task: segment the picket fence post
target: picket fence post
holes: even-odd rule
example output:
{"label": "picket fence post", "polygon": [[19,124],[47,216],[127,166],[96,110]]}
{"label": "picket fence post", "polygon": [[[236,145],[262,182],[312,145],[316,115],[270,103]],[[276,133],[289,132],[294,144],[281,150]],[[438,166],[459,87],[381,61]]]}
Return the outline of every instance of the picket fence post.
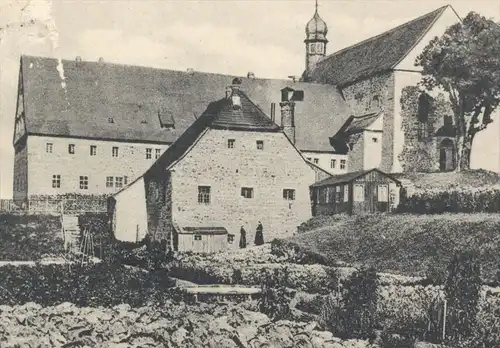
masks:
{"label": "picket fence post", "polygon": [[443,326],[442,339],[444,343],[446,332],[446,324],[447,306],[447,301],[445,298],[444,302],[443,317]]}

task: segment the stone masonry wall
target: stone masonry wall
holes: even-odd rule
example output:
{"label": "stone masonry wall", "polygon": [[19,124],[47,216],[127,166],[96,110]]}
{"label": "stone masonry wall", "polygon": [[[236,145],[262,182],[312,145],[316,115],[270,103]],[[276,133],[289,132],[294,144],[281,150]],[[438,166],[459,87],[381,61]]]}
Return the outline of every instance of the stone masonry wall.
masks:
{"label": "stone masonry wall", "polygon": [[[106,187],[106,176],[121,177],[127,176],[127,182],[130,183],[145,172],[154,162],[157,148],[162,153],[167,149],[168,145],[160,145],[79,139],[53,137],[29,136],[27,145],[28,181],[28,196],[37,195],[56,195],[69,193],[88,194],[112,194],[121,188],[114,187]],[[79,176],[88,176],[88,190],[81,190],[79,184]],[[61,188],[52,188],[52,175],[61,175]],[[97,152],[96,156],[90,156],[90,145],[97,145]],[[75,154],[69,154],[68,144],[75,144]],[[146,148],[152,148],[151,159],[146,159]],[[52,153],[46,153],[46,143],[52,143]],[[118,147],[118,157],[112,157],[112,147]]]}
{"label": "stone masonry wall", "polygon": [[[240,228],[243,225],[247,232],[247,242],[252,245],[258,221],[263,223],[265,242],[277,237],[291,236],[295,231],[298,225],[311,217],[311,211],[309,187],[315,180],[315,172],[292,145],[283,133],[242,132],[219,130],[209,130],[196,145],[172,170],[172,211],[174,222],[184,227],[223,226],[239,240]],[[210,204],[198,203],[198,186],[210,186],[211,190]],[[295,200],[287,200],[283,198],[283,189],[295,189]],[[241,191],[242,187],[253,188],[253,198],[242,198]],[[255,143],[260,140],[264,142],[264,150],[258,150]],[[227,148],[227,139],[235,139],[234,148]]]}
{"label": "stone masonry wall", "polygon": [[[355,116],[360,116],[380,109],[384,110],[382,150],[383,154],[380,169],[383,171],[392,171],[394,152],[393,142],[394,128],[394,73],[388,73],[377,75],[342,88],[342,92],[346,100],[353,111]],[[352,162],[358,160],[349,158],[349,171],[355,170],[353,166]],[[370,154],[365,155],[370,157]]]}
{"label": "stone masonry wall", "polygon": [[418,119],[418,100],[421,92],[417,86],[407,86],[402,89],[400,102],[401,108],[401,113],[402,129],[404,136],[403,150],[398,157],[404,172],[430,172],[439,170],[439,148],[442,137],[436,138],[434,135],[436,131],[444,125],[444,116],[452,116],[452,112],[451,107],[443,94],[437,94],[434,98],[429,111],[427,124],[429,136],[419,138],[418,131],[420,121]]}

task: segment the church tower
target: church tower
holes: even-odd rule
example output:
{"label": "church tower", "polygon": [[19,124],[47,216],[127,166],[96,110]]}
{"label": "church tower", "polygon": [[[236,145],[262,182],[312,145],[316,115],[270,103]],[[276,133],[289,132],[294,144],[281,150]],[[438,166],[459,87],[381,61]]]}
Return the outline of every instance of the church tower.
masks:
{"label": "church tower", "polygon": [[322,20],[318,13],[318,4],[317,0],[316,1],[316,7],[315,12],[313,17],[307,24],[305,30],[306,34],[306,38],[304,41],[306,45],[306,71],[305,69],[306,77],[311,72],[318,61],[326,55],[326,45],[329,41],[325,38],[328,31],[326,23]]}

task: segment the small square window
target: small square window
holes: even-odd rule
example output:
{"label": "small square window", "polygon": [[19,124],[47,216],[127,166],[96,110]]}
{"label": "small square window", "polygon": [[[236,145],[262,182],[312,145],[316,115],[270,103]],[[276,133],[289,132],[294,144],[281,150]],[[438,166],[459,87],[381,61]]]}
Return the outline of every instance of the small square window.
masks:
{"label": "small square window", "polygon": [[233,244],[234,242],[234,235],[232,234],[228,234],[228,242],[229,244]]}
{"label": "small square window", "polygon": [[114,183],[114,178],[112,176],[108,176],[107,178],[106,176],[106,187],[108,188],[112,188]]}
{"label": "small square window", "polygon": [[257,148],[259,150],[263,150],[264,148],[264,142],[260,140],[256,142]]}
{"label": "small square window", "polygon": [[155,159],[158,159],[160,157],[161,153],[161,149],[155,149]]}
{"label": "small square window", "polygon": [[286,200],[295,200],[295,190],[293,189],[283,189],[283,198]]}
{"label": "small square window", "polygon": [[314,164],[318,164],[319,163],[319,159],[318,158],[314,158],[313,162],[314,160]]}
{"label": "small square window", "polygon": [[109,124],[110,123],[114,123],[114,118],[110,117],[108,119]]}
{"label": "small square window", "polygon": [[243,187],[241,190],[241,196],[243,196],[245,198],[253,198],[253,188]]}
{"label": "small square window", "polygon": [[53,151],[53,144],[51,143],[46,143],[46,153],[52,153]]}
{"label": "small square window", "polygon": [[68,153],[71,154],[75,154],[75,144],[69,144],[68,147]]}
{"label": "small square window", "polygon": [[346,167],[346,160],[340,160],[340,169],[345,169]]}
{"label": "small square window", "polygon": [[336,159],[331,159],[331,164],[330,162],[331,165],[332,170],[334,168],[336,168]]}
{"label": "small square window", "polygon": [[152,150],[151,148],[147,148],[146,151],[146,159],[152,159]]}
{"label": "small square window", "polygon": [[228,139],[227,143],[227,147],[230,148],[234,148],[235,143],[235,139]]}
{"label": "small square window", "polygon": [[118,188],[122,188],[123,186],[123,177],[115,177],[115,187]]}
{"label": "small square window", "polygon": [[210,197],[211,190],[210,186],[198,186],[198,203],[207,204],[211,203],[210,202],[211,196]]}
{"label": "small square window", "polygon": [[376,143],[378,142],[378,138],[374,137],[373,136],[372,140],[375,144]]}
{"label": "small square window", "polygon": [[80,176],[79,179],[79,185],[80,189],[88,190],[88,176]]}
{"label": "small square window", "polygon": [[95,145],[91,145],[90,148],[90,155],[92,156],[96,156],[97,154],[97,146]]}
{"label": "small square window", "polygon": [[194,236],[194,240],[197,241],[201,241],[202,239],[202,235],[200,234],[195,234]]}
{"label": "small square window", "polygon": [[117,147],[112,147],[112,157],[118,157],[119,152],[119,148]]}
{"label": "small square window", "polygon": [[53,175],[52,182],[52,187],[55,188],[60,188],[61,186],[61,176],[59,175]]}

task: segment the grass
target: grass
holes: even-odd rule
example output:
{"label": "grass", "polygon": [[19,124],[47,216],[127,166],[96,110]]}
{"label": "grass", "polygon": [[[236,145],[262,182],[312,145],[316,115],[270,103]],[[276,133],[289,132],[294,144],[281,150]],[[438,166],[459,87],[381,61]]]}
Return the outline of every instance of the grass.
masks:
{"label": "grass", "polygon": [[457,251],[471,249],[479,253],[482,264],[483,277],[485,281],[494,281],[500,266],[500,214],[451,214],[429,215],[391,214],[375,214],[362,216],[345,217],[341,219],[330,219],[320,218],[323,225],[319,227],[313,223],[307,224],[314,227],[309,231],[287,239],[301,247],[324,256],[332,263],[344,262],[356,267],[363,265],[376,267],[377,271],[415,276],[425,276],[431,271],[445,272],[448,262]]}
{"label": "grass", "polygon": [[60,221],[58,216],[42,215],[28,215],[0,214],[0,260],[5,261],[34,261],[39,260],[45,255],[61,255],[64,253],[63,242],[60,236],[61,226]]}

